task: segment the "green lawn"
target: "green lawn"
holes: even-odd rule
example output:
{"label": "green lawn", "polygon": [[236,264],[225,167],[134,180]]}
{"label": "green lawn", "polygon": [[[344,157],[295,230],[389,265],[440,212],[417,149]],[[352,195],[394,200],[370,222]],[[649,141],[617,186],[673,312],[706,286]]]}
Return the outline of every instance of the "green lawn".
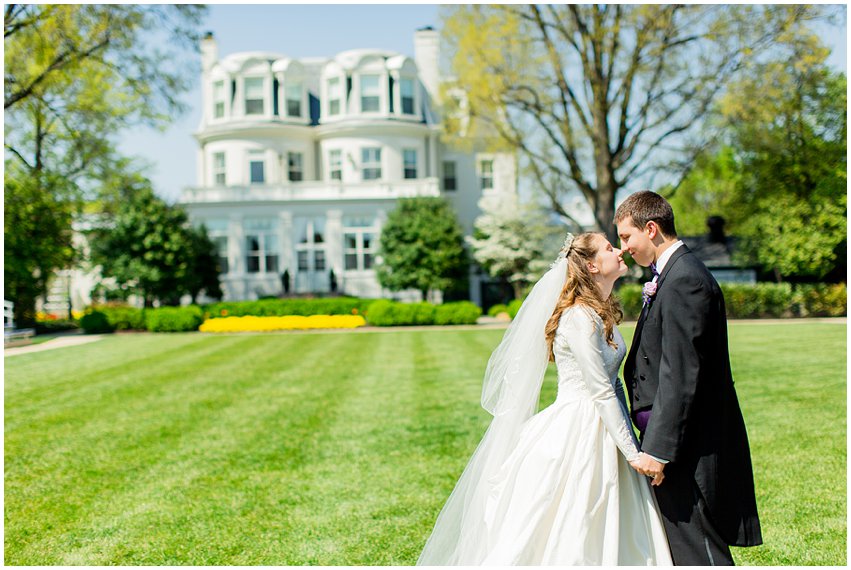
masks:
{"label": "green lawn", "polygon": [[[479,406],[481,380],[488,356],[501,337],[502,330],[208,336],[203,334],[119,335],[91,344],[5,358],[5,563],[17,565],[401,565],[414,563],[439,510],[483,432],[489,417]],[[835,324],[734,324],[730,325],[734,372],[751,439],[766,546],[734,552],[739,564],[846,564],[846,327]],[[550,370],[541,401],[554,399],[554,370]]]}

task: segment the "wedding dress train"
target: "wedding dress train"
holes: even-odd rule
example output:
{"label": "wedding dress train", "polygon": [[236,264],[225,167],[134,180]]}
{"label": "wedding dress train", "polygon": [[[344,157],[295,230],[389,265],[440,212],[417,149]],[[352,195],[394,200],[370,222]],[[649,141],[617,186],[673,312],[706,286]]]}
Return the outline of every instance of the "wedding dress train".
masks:
{"label": "wedding dress train", "polygon": [[[461,516],[439,521],[417,564],[432,565],[672,565],[665,533],[648,480],[630,467],[628,461],[638,456],[638,446],[630,426],[623,391],[616,374],[626,353],[624,340],[619,331],[614,330],[615,349],[605,342],[603,323],[598,315],[579,304],[564,311],[556,333],[553,349],[558,373],[558,394],[554,403],[524,422],[515,446],[502,465],[479,469],[474,475],[477,480],[465,490],[467,507]],[[442,538],[451,533],[456,540]]]}

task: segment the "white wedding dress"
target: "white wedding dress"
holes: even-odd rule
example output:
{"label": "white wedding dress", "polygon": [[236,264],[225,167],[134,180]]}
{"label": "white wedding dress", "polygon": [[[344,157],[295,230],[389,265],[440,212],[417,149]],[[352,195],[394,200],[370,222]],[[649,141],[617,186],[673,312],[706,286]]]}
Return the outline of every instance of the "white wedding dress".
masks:
{"label": "white wedding dress", "polygon": [[630,426],[625,401],[617,374],[627,349],[619,331],[613,331],[617,349],[605,343],[603,321],[592,310],[576,305],[564,311],[556,333],[553,348],[558,374],[558,396],[554,403],[525,421],[514,449],[496,470],[480,475],[484,489],[479,495],[485,505],[475,505],[457,526],[458,542],[451,557],[440,558],[438,544],[431,555],[428,545],[417,564],[500,565],[672,565],[670,553],[661,519],[647,478],[634,471],[627,461],[638,457],[637,443]]}

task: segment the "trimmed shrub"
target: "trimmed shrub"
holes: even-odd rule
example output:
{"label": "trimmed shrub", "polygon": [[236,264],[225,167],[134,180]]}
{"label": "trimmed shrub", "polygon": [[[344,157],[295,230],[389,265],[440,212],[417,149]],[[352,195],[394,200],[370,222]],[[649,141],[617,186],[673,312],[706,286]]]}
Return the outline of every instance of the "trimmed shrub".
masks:
{"label": "trimmed shrub", "polygon": [[338,315],[334,316],[320,315],[306,316],[258,317],[251,316],[237,317],[229,317],[205,320],[198,329],[202,332],[248,332],[288,330],[331,329],[358,328],[365,325],[366,321],[362,316],[352,315]]}
{"label": "trimmed shrub", "polygon": [[80,326],[76,320],[67,320],[57,319],[59,320],[41,321],[37,321],[34,328],[36,335],[39,335],[55,333],[78,329]]}
{"label": "trimmed shrub", "polygon": [[522,305],[524,299],[516,299],[511,301],[507,307],[508,313],[513,320]]}
{"label": "trimmed shrub", "polygon": [[475,324],[478,318],[482,313],[481,308],[469,301],[460,301],[436,305],[434,324],[439,325],[452,325]]}
{"label": "trimmed shrub", "polygon": [[625,319],[638,319],[643,305],[642,293],[643,285],[639,284],[626,284],[618,288],[615,293],[619,299],[621,304]]}
{"label": "trimmed shrub", "polygon": [[95,334],[110,333],[114,330],[108,320],[107,316],[102,312],[95,310],[91,310],[80,318],[80,327],[83,328],[86,334]]}
{"label": "trimmed shrub", "polygon": [[165,307],[154,309],[149,309],[145,311],[145,319],[147,330],[154,332],[179,332],[196,331],[203,321],[203,316],[201,308],[197,306],[188,306],[184,307]]}
{"label": "trimmed shrub", "polygon": [[144,310],[138,308],[125,305],[105,305],[94,307],[100,312],[104,313],[113,329],[118,331],[125,330],[145,330],[146,326]]}
{"label": "trimmed shrub", "polygon": [[496,304],[491,307],[488,311],[488,316],[492,317],[496,317],[498,315],[502,313],[508,313],[508,306],[504,304]]}
{"label": "trimmed shrub", "polygon": [[833,284],[821,284],[803,284],[795,286],[793,296],[793,304],[798,315],[804,317],[835,317],[847,315],[847,288],[845,283]]}
{"label": "trimmed shrub", "polygon": [[242,301],[213,303],[204,307],[205,315],[209,319],[238,316],[300,316],[323,315],[363,315],[376,300],[348,297],[337,297],[335,298],[303,299],[263,299],[255,301]]}

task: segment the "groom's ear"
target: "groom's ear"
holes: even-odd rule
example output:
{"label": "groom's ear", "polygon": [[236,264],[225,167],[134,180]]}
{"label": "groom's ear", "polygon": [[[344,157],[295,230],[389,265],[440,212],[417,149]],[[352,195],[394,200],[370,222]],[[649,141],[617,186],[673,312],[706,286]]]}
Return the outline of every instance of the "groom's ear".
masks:
{"label": "groom's ear", "polygon": [[659,234],[659,228],[655,221],[650,221],[646,223],[645,229],[648,233],[648,237],[652,240]]}

